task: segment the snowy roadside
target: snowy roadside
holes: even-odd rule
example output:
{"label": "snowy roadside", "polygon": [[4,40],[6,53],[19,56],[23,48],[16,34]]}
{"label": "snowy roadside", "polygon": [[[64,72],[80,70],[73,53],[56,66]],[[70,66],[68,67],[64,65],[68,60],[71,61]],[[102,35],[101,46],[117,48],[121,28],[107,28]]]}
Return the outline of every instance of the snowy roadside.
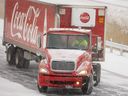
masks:
{"label": "snowy roadside", "polygon": [[102,69],[108,71],[115,73],[119,75],[126,76],[128,77],[128,53],[124,53],[123,56],[120,56],[120,55],[119,51],[115,50],[114,49],[113,53],[110,53],[110,49],[108,48],[106,48],[105,57],[105,61],[102,65]]}
{"label": "snowy roadside", "polygon": [[36,91],[26,88],[23,86],[17,83],[9,81],[10,80],[5,79],[0,77],[0,96],[46,96],[42,94],[41,94],[37,91]]}

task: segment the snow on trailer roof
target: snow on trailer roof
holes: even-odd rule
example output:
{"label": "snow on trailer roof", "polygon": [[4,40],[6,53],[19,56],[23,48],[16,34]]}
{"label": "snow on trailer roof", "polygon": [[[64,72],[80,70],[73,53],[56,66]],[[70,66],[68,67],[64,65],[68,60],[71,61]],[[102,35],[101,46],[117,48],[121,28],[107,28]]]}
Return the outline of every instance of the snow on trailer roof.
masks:
{"label": "snow on trailer roof", "polygon": [[50,28],[49,31],[74,31],[84,33],[88,33],[92,31],[88,29],[84,29],[74,28]]}
{"label": "snow on trailer roof", "polygon": [[71,5],[69,6],[79,5],[85,7],[87,7],[100,8],[98,7],[102,8],[106,8],[107,5],[102,3],[89,0],[39,0],[37,1],[44,2],[57,5]]}

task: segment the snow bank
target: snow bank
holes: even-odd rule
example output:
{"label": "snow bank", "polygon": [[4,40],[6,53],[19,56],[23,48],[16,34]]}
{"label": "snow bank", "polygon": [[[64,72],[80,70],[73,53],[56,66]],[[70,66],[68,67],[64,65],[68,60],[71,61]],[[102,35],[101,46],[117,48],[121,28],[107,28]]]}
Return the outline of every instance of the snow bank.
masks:
{"label": "snow bank", "polygon": [[111,54],[109,49],[106,49],[105,56],[105,62],[106,63],[102,64],[102,68],[108,71],[115,72],[113,73],[119,74],[123,76],[128,76],[128,53],[124,53],[124,56],[120,56],[120,55],[119,51],[115,51],[112,53]]}
{"label": "snow bank", "polygon": [[17,83],[9,81],[10,80],[4,79],[0,77],[0,96],[46,96],[42,94],[41,94],[37,91],[32,90],[28,89],[21,85]]}

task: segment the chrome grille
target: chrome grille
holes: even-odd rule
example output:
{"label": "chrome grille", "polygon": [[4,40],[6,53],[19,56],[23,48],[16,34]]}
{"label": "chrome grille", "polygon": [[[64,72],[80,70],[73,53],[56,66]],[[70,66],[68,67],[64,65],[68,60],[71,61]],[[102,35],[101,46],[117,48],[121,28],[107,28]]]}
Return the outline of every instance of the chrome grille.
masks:
{"label": "chrome grille", "polygon": [[52,70],[58,71],[56,70],[67,71],[73,71],[75,68],[75,63],[71,61],[52,61]]}

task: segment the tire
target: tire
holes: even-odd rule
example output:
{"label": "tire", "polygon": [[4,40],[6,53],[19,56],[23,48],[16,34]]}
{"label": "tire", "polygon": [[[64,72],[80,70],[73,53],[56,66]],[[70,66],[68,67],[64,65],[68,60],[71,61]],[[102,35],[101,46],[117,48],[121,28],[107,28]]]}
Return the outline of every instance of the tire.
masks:
{"label": "tire", "polygon": [[48,88],[47,86],[39,86],[38,84],[38,89],[40,93],[46,93]]}
{"label": "tire", "polygon": [[24,57],[23,53],[24,53],[22,49],[17,48],[15,58],[15,63],[17,68],[23,68],[24,60],[24,58],[23,55]]}
{"label": "tire", "polygon": [[14,65],[15,63],[15,47],[12,45],[7,49],[6,58],[9,65]]}
{"label": "tire", "polygon": [[89,77],[87,77],[85,82],[83,82],[84,84],[81,89],[83,94],[84,94],[88,95],[92,93],[93,87],[93,76],[92,75]]}
{"label": "tire", "polygon": [[30,61],[24,58],[23,68],[28,69],[30,64]]}
{"label": "tire", "polygon": [[94,86],[96,86],[100,83],[101,73],[101,65],[98,63],[93,66],[94,74],[94,83],[95,81]]}

